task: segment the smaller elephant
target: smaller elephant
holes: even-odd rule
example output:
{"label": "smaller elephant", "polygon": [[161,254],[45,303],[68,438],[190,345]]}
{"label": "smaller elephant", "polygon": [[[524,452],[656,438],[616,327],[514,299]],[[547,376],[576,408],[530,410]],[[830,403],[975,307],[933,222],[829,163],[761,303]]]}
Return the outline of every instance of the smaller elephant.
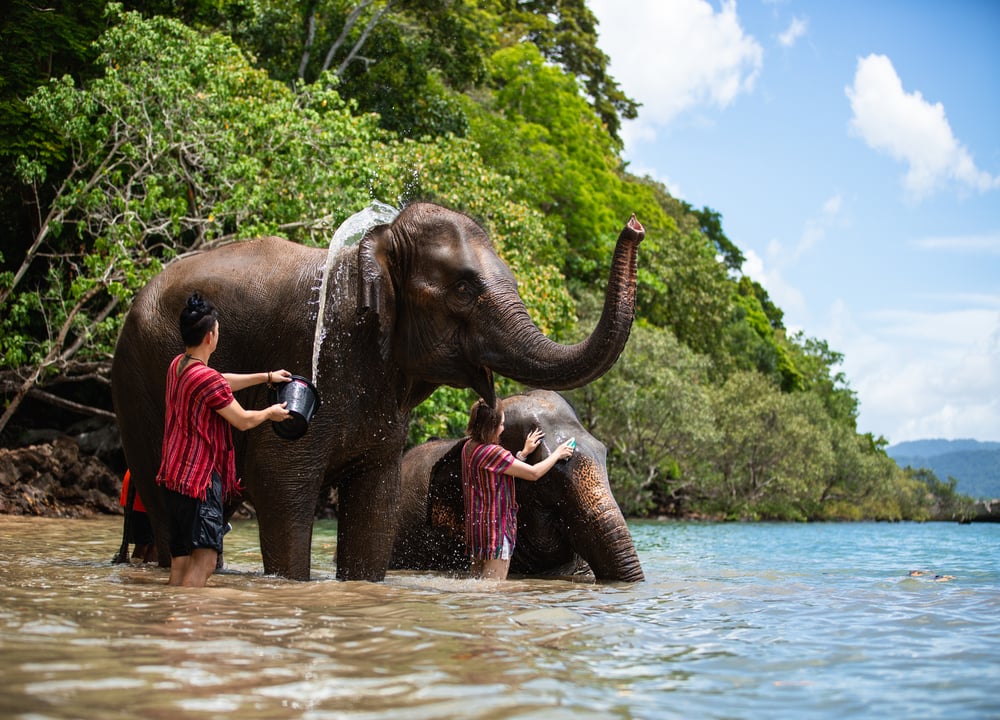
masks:
{"label": "smaller elephant", "polygon": [[[606,470],[606,447],[585,430],[569,403],[556,392],[537,390],[504,399],[505,428],[499,443],[512,452],[520,450],[529,431],[538,426],[547,434],[528,461],[536,462],[569,437],[576,438],[576,450],[570,459],[560,462],[537,482],[516,481],[516,495],[519,507],[517,538],[511,563],[511,573],[526,575],[566,575],[579,573],[588,567],[598,581],[643,581],[644,576],[627,524],[611,491]],[[464,514],[461,471],[461,450],[465,440],[432,440],[408,451],[402,459],[402,481],[399,525],[389,566],[398,569],[462,571],[469,569],[464,536]]]}

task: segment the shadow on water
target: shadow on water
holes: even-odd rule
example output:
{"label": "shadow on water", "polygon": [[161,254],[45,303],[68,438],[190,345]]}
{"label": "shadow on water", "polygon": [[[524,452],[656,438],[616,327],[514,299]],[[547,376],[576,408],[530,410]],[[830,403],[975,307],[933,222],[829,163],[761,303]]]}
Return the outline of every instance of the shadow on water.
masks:
{"label": "shadow on water", "polygon": [[[0,702],[7,717],[295,718],[508,718],[819,717],[842,716],[985,717],[1000,713],[995,691],[1000,665],[1000,527],[935,525],[721,525],[634,523],[633,533],[648,579],[646,583],[595,585],[556,580],[520,579],[501,584],[424,573],[392,572],[383,584],[335,581],[335,523],[318,522],[313,544],[314,580],[305,584],[262,575],[255,524],[240,522],[226,540],[227,569],[202,590],[167,588],[165,571],[152,566],[110,564],[120,534],[120,519],[59,520],[0,517],[0,651]],[[955,580],[939,584],[907,573],[917,567],[947,571]]]}

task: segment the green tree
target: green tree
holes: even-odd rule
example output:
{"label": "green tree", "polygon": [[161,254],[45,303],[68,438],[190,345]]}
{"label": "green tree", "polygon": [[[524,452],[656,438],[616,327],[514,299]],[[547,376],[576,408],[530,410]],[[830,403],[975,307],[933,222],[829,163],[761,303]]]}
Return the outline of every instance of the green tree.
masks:
{"label": "green tree", "polygon": [[634,119],[638,114],[638,103],[628,97],[608,72],[609,57],[598,48],[598,22],[584,0],[530,0],[517,2],[504,0],[503,28],[506,34],[506,45],[518,45],[526,40],[538,47],[548,61],[558,64],[570,76],[579,78],[594,110],[617,148],[621,150],[620,129],[622,119]]}
{"label": "green tree", "polygon": [[869,435],[858,435],[850,426],[835,421],[831,427],[833,458],[825,472],[817,502],[811,513],[815,517],[827,519],[856,520],[867,518],[890,520],[902,519],[897,509],[899,505],[895,500],[900,474],[893,461],[885,454],[884,445],[877,442]]}
{"label": "green tree", "polygon": [[[103,2],[81,2],[57,0],[40,4],[26,0],[11,0],[0,14],[0,153],[0,272],[18,261],[26,243],[25,239],[38,229],[38,200],[17,179],[15,169],[16,158],[22,153],[35,153],[53,165],[65,162],[67,149],[52,129],[35,121],[25,100],[40,85],[48,82],[50,78],[70,74],[79,82],[95,73],[91,64],[97,53],[90,45],[104,27]],[[39,202],[47,204],[49,197],[42,197]]]}
{"label": "green tree", "polygon": [[53,177],[41,153],[22,155],[17,170],[39,197],[47,186],[54,199],[33,240],[14,270],[0,277],[0,304],[4,309],[0,337],[5,386],[12,396],[0,423],[2,429],[27,394],[46,384],[82,377],[106,379],[108,361],[123,307],[149,276],[176,255],[220,241],[278,232],[303,242],[323,244],[340,219],[377,197],[397,202],[411,194],[467,209],[493,227],[500,252],[531,284],[525,298],[556,332],[571,325],[571,302],[557,267],[537,262],[534,249],[551,244],[539,215],[510,201],[510,181],[484,167],[469,142],[449,137],[424,144],[382,136],[374,116],[355,116],[327,81],[294,92],[250,66],[234,44],[222,35],[203,36],[173,20],[127,13],[114,15],[114,25],[101,37],[99,48],[105,74],[81,88],[68,76],[39,89],[28,102],[37,121],[58,130],[72,153],[69,173]]}
{"label": "green tree", "polygon": [[827,418],[816,398],[806,393],[783,394],[770,380],[757,373],[739,371],[717,388],[713,399],[719,442],[712,454],[716,473],[712,505],[729,517],[807,519],[806,511],[814,502],[825,470],[833,460]]}
{"label": "green tree", "polygon": [[[580,93],[576,80],[558,67],[548,64],[535,45],[526,43],[498,51],[490,60],[494,93],[472,118],[472,137],[479,141],[487,161],[514,176],[525,179],[524,190],[546,213],[560,216],[575,257],[585,259],[589,273],[603,266],[604,257],[609,257],[615,238],[595,243],[593,238],[594,228],[608,228],[624,222],[616,217],[613,193],[621,181],[616,172],[617,163],[610,139]],[[478,108],[470,108],[470,115]]]}
{"label": "green tree", "polygon": [[[46,197],[53,197],[28,248],[0,278],[0,337],[6,386],[14,393],[0,421],[1,429],[37,383],[107,376],[93,364],[106,359],[117,332],[119,306],[165,259],[227,236],[244,236],[266,230],[319,228],[332,206],[358,203],[366,194],[363,188],[342,192],[347,183],[330,183],[314,160],[339,147],[338,160],[374,137],[374,123],[352,118],[334,91],[319,87],[296,96],[247,65],[239,51],[223,36],[203,37],[175,21],[125,14],[103,35],[98,48],[106,73],[81,89],[68,75],[38,89],[27,102],[35,121],[51,130],[69,153],[69,171],[53,177],[44,148],[21,155],[16,168],[41,210]],[[290,172],[299,183],[288,182]]]}
{"label": "green tree", "polygon": [[754,370],[774,379],[786,393],[803,389],[803,379],[795,363],[794,356],[785,340],[783,331],[775,330],[755,291],[751,280],[743,275],[733,289],[730,321],[724,329],[725,354],[724,361],[719,365],[725,376],[734,370]]}
{"label": "green tree", "polygon": [[[794,358],[794,365],[802,377],[802,386],[822,398],[828,413],[833,420],[853,432],[856,428],[856,423],[859,407],[856,393],[850,389],[848,381],[843,371],[838,369],[843,363],[843,355],[831,349],[826,341],[813,338],[807,338],[800,332],[791,338],[787,346]],[[885,443],[880,443],[883,451]]]}
{"label": "green tree", "polygon": [[710,241],[714,243],[719,254],[723,257],[726,267],[732,272],[740,272],[745,261],[745,257],[736,245],[728,238],[722,227],[722,214],[707,207],[700,210],[695,210],[687,206],[688,211],[697,218],[700,229]]}
{"label": "green tree", "polygon": [[[638,282],[638,316],[659,327],[669,328],[679,340],[695,351],[711,358],[716,371],[726,365],[724,334],[732,313],[732,282],[728,277],[726,265],[718,261],[715,244],[701,229],[698,218],[691,213],[689,205],[673,198],[662,184],[652,179],[628,176],[628,187],[632,190],[633,204],[647,228],[647,239],[642,251]],[[643,202],[642,196],[648,197],[650,202]]]}
{"label": "green tree", "polygon": [[[608,446],[608,469],[613,492],[624,512],[633,515],[644,515],[654,510],[678,515],[687,509],[690,499],[699,493],[698,483],[707,466],[704,449],[715,444],[715,430],[707,379],[707,361],[676,340],[670,331],[640,324],[634,327],[627,346],[615,367],[602,378],[568,395],[585,426]],[[591,298],[588,304],[591,317],[599,311],[598,298]]]}
{"label": "green tree", "polygon": [[959,494],[956,489],[957,479],[950,477],[945,481],[941,481],[932,470],[925,468],[916,469],[906,468],[904,472],[907,478],[911,479],[923,485],[926,489],[926,501],[930,507],[929,514],[932,519],[961,521],[971,519],[975,513],[975,502],[972,498]]}

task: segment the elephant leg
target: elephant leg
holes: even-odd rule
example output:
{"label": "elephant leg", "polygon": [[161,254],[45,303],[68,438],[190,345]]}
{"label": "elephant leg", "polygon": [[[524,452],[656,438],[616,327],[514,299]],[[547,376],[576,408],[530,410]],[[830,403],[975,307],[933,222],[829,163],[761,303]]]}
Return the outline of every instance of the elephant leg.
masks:
{"label": "elephant leg", "polygon": [[[167,513],[161,489],[154,481],[160,464],[163,427],[162,419],[150,418],[143,418],[143,421],[122,422],[120,426],[123,447],[126,452],[126,462],[131,474],[131,482],[136,491],[136,497],[141,500],[146,508],[157,550],[157,562],[160,567],[169,567],[171,558],[169,552],[167,522]],[[147,395],[140,402],[153,402]]]}
{"label": "elephant leg", "polygon": [[312,533],[315,508],[315,496],[293,492],[271,493],[265,500],[255,503],[258,519],[262,556],[265,573],[305,581],[310,579]]}
{"label": "elephant leg", "polygon": [[400,472],[398,459],[374,471],[356,474],[341,480],[338,487],[338,517],[337,578],[341,580],[359,580],[377,582],[384,580],[397,530],[400,487]]}

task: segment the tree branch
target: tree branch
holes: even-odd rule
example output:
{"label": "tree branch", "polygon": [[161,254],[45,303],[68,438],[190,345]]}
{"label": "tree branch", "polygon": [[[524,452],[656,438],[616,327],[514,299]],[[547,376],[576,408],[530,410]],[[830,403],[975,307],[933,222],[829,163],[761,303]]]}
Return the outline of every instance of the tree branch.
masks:
{"label": "tree branch", "polygon": [[104,288],[96,284],[84,294],[68,314],[51,349],[44,359],[35,367],[31,373],[21,384],[9,402],[3,414],[0,418],[0,433],[4,429],[28,393],[35,385],[44,370],[51,365],[59,355],[74,320],[86,303]]}
{"label": "tree branch", "polygon": [[373,0],[362,0],[351,12],[347,18],[340,34],[331,46],[322,65],[322,71],[328,70],[333,60],[335,54],[343,44],[349,33],[353,28],[363,10],[372,4]]}
{"label": "tree branch", "polygon": [[306,9],[306,37],[298,72],[298,76],[300,80],[304,80],[305,74],[311,55],[311,50],[315,36],[315,13],[317,0],[311,0]]}
{"label": "tree branch", "polygon": [[[0,307],[4,304],[29,268],[39,248],[48,235],[52,223],[64,219],[63,210],[58,208],[58,202],[54,201],[32,244],[28,249],[24,259],[15,274],[10,286],[0,290]],[[115,142],[108,150],[104,158],[83,188],[83,194],[94,188],[103,174],[108,168],[110,162],[121,146],[121,142]],[[86,166],[74,161],[74,168],[63,181],[55,195],[57,199],[61,197],[78,170]],[[35,196],[36,206],[41,207],[35,183],[32,183],[32,190]]]}
{"label": "tree branch", "polygon": [[28,391],[28,396],[56,407],[72,411],[80,414],[100,417],[112,420],[116,420],[116,415],[110,411],[86,405],[65,399],[42,390],[37,387],[33,387]]}
{"label": "tree branch", "polygon": [[348,55],[342,62],[335,73],[340,76],[349,64],[355,57],[366,41],[371,31],[381,18],[392,6],[392,2],[388,1],[385,6],[373,14],[361,36],[352,48]]}

